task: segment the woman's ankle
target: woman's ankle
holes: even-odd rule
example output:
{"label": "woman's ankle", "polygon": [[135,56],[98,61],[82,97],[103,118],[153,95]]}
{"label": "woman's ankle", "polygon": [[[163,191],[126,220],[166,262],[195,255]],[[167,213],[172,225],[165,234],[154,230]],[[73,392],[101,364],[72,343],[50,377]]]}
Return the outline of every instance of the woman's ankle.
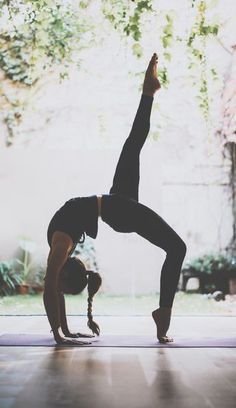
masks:
{"label": "woman's ankle", "polygon": [[154,93],[143,90],[142,95],[143,96],[149,97],[153,99],[154,97]]}
{"label": "woman's ankle", "polygon": [[171,314],[172,313],[172,309],[171,307],[159,306],[160,307],[156,310],[158,310],[163,313],[167,314]]}

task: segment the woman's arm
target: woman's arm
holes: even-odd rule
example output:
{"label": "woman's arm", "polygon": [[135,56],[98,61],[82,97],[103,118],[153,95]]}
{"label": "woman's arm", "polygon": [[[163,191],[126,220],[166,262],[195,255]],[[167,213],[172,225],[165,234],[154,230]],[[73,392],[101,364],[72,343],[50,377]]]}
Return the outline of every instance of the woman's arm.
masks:
{"label": "woman's arm", "polygon": [[[53,235],[50,253],[49,252],[48,263],[45,280],[45,286],[43,298],[47,315],[56,343],[66,345],[87,345],[91,342],[79,341],[76,339],[68,339],[64,337],[62,330],[69,331],[67,325],[65,310],[65,302],[64,307],[62,302],[62,309],[60,299],[62,299],[60,295],[59,280],[59,274],[69,255],[73,247],[73,242],[69,236],[61,232],[55,232]],[[73,336],[71,333],[70,337],[92,337],[88,336],[79,335]],[[63,293],[62,295],[64,300]]]}
{"label": "woman's arm", "polygon": [[55,340],[59,329],[61,325],[60,313],[58,280],[60,271],[66,261],[67,257],[58,247],[51,256],[50,262],[48,264],[46,276],[45,281],[44,295],[43,296],[44,304],[49,322],[53,332]]}
{"label": "woman's arm", "polygon": [[45,286],[43,298],[44,300],[44,304],[49,322],[53,332],[55,340],[59,342],[61,335],[60,337],[59,331],[61,324],[60,314],[59,291],[59,275],[62,268],[67,259],[73,243],[71,239],[68,235],[56,231],[53,235],[51,250],[49,255],[47,268],[45,280]]}
{"label": "woman's arm", "polygon": [[61,327],[62,331],[65,336],[69,337],[71,333],[68,327],[66,313],[65,300],[64,296],[62,292],[60,292],[59,295],[60,313]]}

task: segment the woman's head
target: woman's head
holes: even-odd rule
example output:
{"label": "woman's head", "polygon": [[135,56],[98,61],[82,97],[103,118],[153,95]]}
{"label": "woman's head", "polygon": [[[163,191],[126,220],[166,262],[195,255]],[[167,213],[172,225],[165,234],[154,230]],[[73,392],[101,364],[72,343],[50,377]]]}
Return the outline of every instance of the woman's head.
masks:
{"label": "woman's head", "polygon": [[88,286],[88,307],[87,311],[88,323],[88,327],[95,333],[99,336],[100,331],[99,327],[97,323],[93,321],[92,310],[92,304],[94,295],[96,294],[100,287],[102,282],[101,276],[97,273],[90,271],[86,270],[85,266],[82,261],[74,257],[72,257],[67,260],[62,269],[60,275],[60,287],[64,294],[77,294],[81,293],[86,286]]}
{"label": "woman's head", "polygon": [[77,294],[81,293],[86,286],[88,282],[87,272],[85,266],[82,261],[74,257],[70,257],[72,258],[68,258],[61,271],[60,276],[60,287],[64,294]]}

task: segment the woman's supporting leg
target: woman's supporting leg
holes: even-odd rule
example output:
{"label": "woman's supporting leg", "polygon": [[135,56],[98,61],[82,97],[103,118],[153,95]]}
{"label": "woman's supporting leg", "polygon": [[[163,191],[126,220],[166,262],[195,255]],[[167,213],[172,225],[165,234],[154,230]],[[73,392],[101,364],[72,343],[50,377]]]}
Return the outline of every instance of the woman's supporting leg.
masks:
{"label": "woman's supporting leg", "polygon": [[186,252],[186,246],[183,240],[179,236],[159,215],[149,208],[137,202],[133,223],[135,224],[135,232],[155,245],[163,249],[166,253],[166,258],[163,265],[161,273],[160,292],[160,307],[172,308],[172,306],[180,275],[182,265]]}
{"label": "woman's supporting leg", "polygon": [[182,264],[186,253],[186,246],[184,242],[176,232],[155,212],[146,206],[138,202],[125,197],[116,195],[108,197],[104,200],[102,218],[106,222],[116,231],[121,232],[135,232],[147,240],[165,251],[166,257],[161,270],[160,289],[160,309],[154,312],[153,317],[157,326],[158,334],[158,338],[161,342],[166,335],[170,323],[171,311],[181,271]]}
{"label": "woman's supporting leg", "polygon": [[160,342],[174,341],[172,339],[166,336],[170,323],[172,307],[180,276],[182,264],[186,254],[186,245],[176,232],[157,214],[147,207],[139,203],[137,203],[133,212],[133,221],[135,232],[155,245],[163,249],[166,253],[166,257],[161,271],[160,288],[160,297],[159,304],[160,308],[154,311],[152,315],[157,327],[157,336]]}

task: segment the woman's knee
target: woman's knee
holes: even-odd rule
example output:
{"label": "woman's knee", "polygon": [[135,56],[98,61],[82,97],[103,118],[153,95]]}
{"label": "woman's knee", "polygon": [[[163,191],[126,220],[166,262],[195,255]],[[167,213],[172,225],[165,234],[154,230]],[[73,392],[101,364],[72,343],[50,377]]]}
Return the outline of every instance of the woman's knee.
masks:
{"label": "woman's knee", "polygon": [[182,256],[184,258],[186,254],[187,250],[187,246],[185,242],[180,238],[179,243],[178,242],[179,249],[178,249]]}
{"label": "woman's knee", "polygon": [[187,251],[187,247],[185,242],[178,236],[171,242],[171,243],[168,249],[167,253],[174,254],[179,258],[183,260],[185,256]]}

